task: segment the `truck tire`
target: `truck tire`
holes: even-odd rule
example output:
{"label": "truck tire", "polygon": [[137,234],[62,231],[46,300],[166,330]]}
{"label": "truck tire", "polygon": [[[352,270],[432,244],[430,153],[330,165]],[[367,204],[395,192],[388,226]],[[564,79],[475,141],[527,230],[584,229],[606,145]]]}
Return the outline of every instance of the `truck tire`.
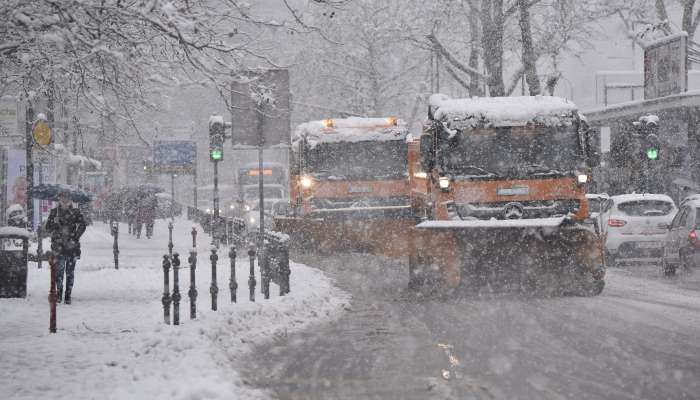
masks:
{"label": "truck tire", "polygon": [[424,276],[419,272],[418,257],[410,254],[409,259],[409,277],[408,288],[411,290],[420,290],[424,287],[425,283]]}
{"label": "truck tire", "polygon": [[674,265],[667,262],[665,258],[662,257],[662,270],[664,277],[671,277],[675,276],[677,267]]}

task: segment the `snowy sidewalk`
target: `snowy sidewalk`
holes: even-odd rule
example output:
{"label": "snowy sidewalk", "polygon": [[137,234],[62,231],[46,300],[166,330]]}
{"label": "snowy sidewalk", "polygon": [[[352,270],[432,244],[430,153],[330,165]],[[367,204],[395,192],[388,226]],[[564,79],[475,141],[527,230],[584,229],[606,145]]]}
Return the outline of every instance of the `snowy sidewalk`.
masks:
{"label": "snowy sidewalk", "polygon": [[[189,321],[189,269],[182,269],[180,291],[183,298],[180,304],[181,326],[163,325],[161,256],[167,252],[167,222],[158,220],[154,239],[136,239],[125,234],[126,225],[120,226],[120,270],[113,270],[112,241],[106,225],[99,222],[88,228],[82,240],[83,256],[77,266],[72,306],[58,305],[58,334],[48,334],[48,267],[39,270],[30,262],[27,299],[0,299],[0,399],[230,399],[267,398],[266,394],[249,389],[241,383],[237,370],[245,368],[239,361],[255,347],[312,324],[336,318],[349,296],[338,289],[318,270],[292,263],[291,294],[279,298],[277,285],[271,285],[271,300],[264,300],[260,292],[260,277],[256,275],[256,304],[248,301],[248,256],[237,259],[238,304],[231,304],[228,287],[229,275],[228,251],[222,248],[218,265],[219,311],[211,312],[209,289],[211,273],[208,238],[200,232],[198,241],[197,290],[198,320]],[[175,251],[179,251],[185,267],[191,240],[191,222],[176,219],[174,234]]]}

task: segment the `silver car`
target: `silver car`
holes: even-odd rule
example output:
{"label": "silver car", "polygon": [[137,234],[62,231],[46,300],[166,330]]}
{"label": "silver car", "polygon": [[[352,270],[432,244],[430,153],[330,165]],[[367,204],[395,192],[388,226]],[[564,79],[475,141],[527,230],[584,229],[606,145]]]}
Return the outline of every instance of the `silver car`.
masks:
{"label": "silver car", "polygon": [[675,274],[677,268],[681,266],[687,269],[700,266],[700,199],[696,200],[690,200],[683,203],[679,211],[669,226],[662,262],[664,274],[668,276]]}

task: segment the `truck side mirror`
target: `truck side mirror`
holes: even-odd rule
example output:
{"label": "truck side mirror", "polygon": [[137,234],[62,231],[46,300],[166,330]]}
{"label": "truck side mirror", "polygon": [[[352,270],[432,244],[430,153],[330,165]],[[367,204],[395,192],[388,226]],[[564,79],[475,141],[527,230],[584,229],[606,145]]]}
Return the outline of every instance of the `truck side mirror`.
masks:
{"label": "truck side mirror", "polygon": [[433,141],[432,135],[422,135],[420,138],[421,167],[425,172],[430,172],[434,167],[435,162],[434,157]]}
{"label": "truck side mirror", "polygon": [[593,168],[600,166],[601,161],[600,142],[600,130],[596,128],[589,128],[585,133],[586,161],[588,167]]}

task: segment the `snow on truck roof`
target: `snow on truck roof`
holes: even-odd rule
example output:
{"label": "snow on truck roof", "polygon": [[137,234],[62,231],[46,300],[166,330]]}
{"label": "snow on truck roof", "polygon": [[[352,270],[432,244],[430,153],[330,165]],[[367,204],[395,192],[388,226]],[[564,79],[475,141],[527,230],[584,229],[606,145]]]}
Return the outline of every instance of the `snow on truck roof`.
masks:
{"label": "snow on truck roof", "polygon": [[357,142],[372,141],[385,141],[406,140],[408,133],[408,129],[404,121],[396,118],[369,118],[352,117],[341,119],[330,119],[317,121],[313,121],[301,124],[296,129],[293,136],[293,143],[306,138],[310,146],[314,147],[316,144],[323,143]]}
{"label": "snow on truck roof", "polygon": [[578,112],[575,104],[563,98],[551,96],[492,97],[478,98],[452,99],[442,94],[435,94],[430,97],[429,103],[434,119],[446,123],[448,128],[457,129],[487,127],[504,127],[533,125],[556,126],[566,126],[571,125]]}

